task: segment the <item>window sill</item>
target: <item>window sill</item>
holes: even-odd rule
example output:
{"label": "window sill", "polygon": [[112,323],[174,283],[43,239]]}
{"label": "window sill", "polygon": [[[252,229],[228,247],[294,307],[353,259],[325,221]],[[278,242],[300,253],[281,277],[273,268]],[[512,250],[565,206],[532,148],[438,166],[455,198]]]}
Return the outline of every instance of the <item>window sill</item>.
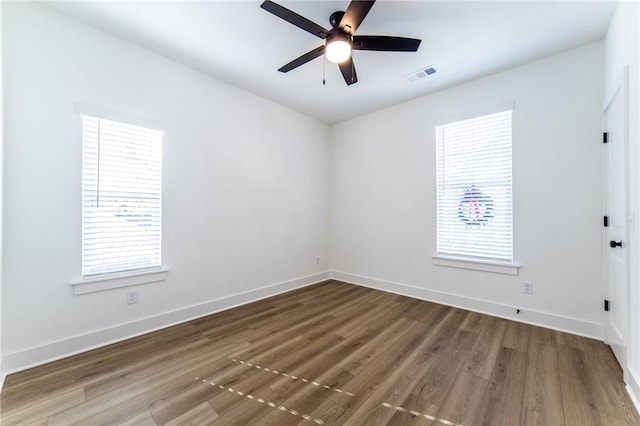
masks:
{"label": "window sill", "polygon": [[168,270],[167,266],[156,269],[125,274],[102,276],[94,278],[75,281],[71,282],[74,295],[78,295],[109,290],[119,288],[162,281],[166,280]]}
{"label": "window sill", "polygon": [[519,269],[521,265],[506,263],[480,260],[441,255],[432,255],[433,265],[464,269],[511,275],[515,276],[519,274]]}

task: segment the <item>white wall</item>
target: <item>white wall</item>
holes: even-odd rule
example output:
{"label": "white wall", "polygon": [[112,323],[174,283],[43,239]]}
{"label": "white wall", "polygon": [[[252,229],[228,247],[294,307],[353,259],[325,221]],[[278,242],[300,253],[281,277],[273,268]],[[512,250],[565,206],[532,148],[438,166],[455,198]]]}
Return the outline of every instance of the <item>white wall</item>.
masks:
{"label": "white wall", "polygon": [[[0,52],[0,391],[4,383],[5,376],[2,364],[3,355],[2,336],[2,322],[3,286],[2,261],[3,233],[3,179],[4,173],[3,168],[4,162],[3,158],[4,146],[4,115],[5,105],[3,91],[4,93],[3,74],[3,56]],[[3,2],[0,2],[0,24],[2,21]],[[0,27],[0,48],[2,45],[2,30]]]}
{"label": "white wall", "polygon": [[[220,309],[328,278],[329,192],[329,127],[318,121],[222,83],[186,67],[95,30],[35,4],[3,3],[5,116],[5,204],[3,322],[4,369],[9,371]],[[167,281],[138,287],[139,303],[126,306],[124,288],[79,296],[72,295],[70,281],[80,278],[80,223],[81,121],[74,108],[80,102],[161,123],[165,131],[164,158],[163,259],[170,269]]]}
{"label": "white wall", "polygon": [[[349,281],[512,318],[516,317],[516,307],[523,310],[518,319],[596,337],[602,337],[601,166],[601,110],[603,94],[603,44],[598,42],[335,125],[332,129],[332,236],[331,243],[333,276]],[[514,262],[522,264],[519,277],[435,266],[430,256],[436,251],[436,214],[434,122],[511,100],[515,102],[513,121]],[[529,296],[522,293],[522,281],[534,281],[534,293]]]}
{"label": "white wall", "polygon": [[638,224],[640,209],[640,83],[639,63],[640,37],[639,31],[640,21],[640,8],[638,2],[619,2],[611,20],[605,41],[605,81],[606,93],[610,94],[615,87],[625,67],[628,66],[629,78],[629,169],[630,209],[636,220],[635,229],[630,232],[630,240],[628,245],[630,262],[630,307],[628,353],[629,389],[640,411],[640,315],[639,311],[640,307],[640,230]]}

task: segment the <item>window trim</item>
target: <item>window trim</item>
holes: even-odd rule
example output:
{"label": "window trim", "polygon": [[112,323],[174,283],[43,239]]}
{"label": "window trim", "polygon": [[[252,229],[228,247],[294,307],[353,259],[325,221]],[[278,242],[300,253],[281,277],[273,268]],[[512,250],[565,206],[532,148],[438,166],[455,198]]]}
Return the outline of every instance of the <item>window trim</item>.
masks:
{"label": "window trim", "polygon": [[432,259],[433,265],[486,272],[510,275],[516,276],[519,275],[520,264],[476,259],[459,257],[440,254],[433,254]]}
{"label": "window trim", "polygon": [[[511,275],[517,276],[522,265],[515,262],[516,252],[514,225],[515,216],[512,209],[512,253],[511,262],[461,256],[437,252],[437,238],[435,242],[436,249],[432,255],[432,262],[434,266],[440,266]],[[461,112],[450,114],[446,114],[439,117],[431,123],[432,130],[439,126],[455,122],[493,114],[508,110],[512,111],[511,127],[512,129],[512,150],[513,146],[514,120],[516,107],[515,100],[504,100],[493,104],[482,106]],[[513,150],[512,153],[512,174],[511,179],[513,192]],[[432,131],[434,147],[437,143],[434,131]],[[437,234],[437,217],[436,219],[436,236]],[[437,193],[436,195],[436,206],[437,204]]]}
{"label": "window trim", "polygon": [[120,288],[165,281],[169,270],[165,265],[158,268],[152,268],[148,270],[139,270],[128,273],[115,273],[107,275],[102,275],[86,279],[75,280],[70,283],[73,289],[74,295],[78,295]]}
{"label": "window trim", "polygon": [[161,121],[147,117],[140,116],[111,109],[89,103],[79,102],[74,104],[74,113],[81,119],[81,115],[86,115],[136,126],[150,128],[164,133],[163,142],[166,142],[166,129]]}
{"label": "window trim", "polygon": [[[70,284],[74,295],[80,295],[109,290],[152,283],[158,283],[166,280],[169,269],[164,263],[164,255],[160,266],[151,268],[138,270],[96,275],[83,278],[71,279]],[[82,116],[86,115],[137,126],[152,128],[163,132],[163,148],[169,138],[162,122],[152,118],[139,116],[93,104],[84,102],[76,102],[73,109],[78,119],[82,131]],[[161,227],[161,241],[164,242],[164,227]],[[160,178],[164,188],[164,172]],[[82,186],[82,173],[80,173],[80,189]],[[82,237],[82,231],[80,226],[80,235],[78,242]],[[160,209],[164,210],[162,200]]]}

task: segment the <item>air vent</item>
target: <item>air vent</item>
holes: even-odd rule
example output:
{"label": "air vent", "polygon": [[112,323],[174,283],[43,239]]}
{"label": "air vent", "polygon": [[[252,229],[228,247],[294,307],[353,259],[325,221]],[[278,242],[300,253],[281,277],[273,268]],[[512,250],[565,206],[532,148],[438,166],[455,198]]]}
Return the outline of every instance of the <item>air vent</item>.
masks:
{"label": "air vent", "polygon": [[409,82],[414,82],[423,79],[428,76],[432,75],[436,73],[436,70],[433,65],[431,65],[427,67],[411,73],[407,75],[404,76],[404,79]]}

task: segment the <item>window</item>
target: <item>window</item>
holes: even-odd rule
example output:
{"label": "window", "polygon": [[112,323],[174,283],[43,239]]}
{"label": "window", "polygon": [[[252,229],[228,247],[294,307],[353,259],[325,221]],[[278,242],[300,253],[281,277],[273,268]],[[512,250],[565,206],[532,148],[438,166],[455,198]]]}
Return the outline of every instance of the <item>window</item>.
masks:
{"label": "window", "polygon": [[83,162],[82,175],[82,275],[83,279],[109,274],[151,270],[161,266],[161,188],[162,132],[155,130],[84,115],[82,119]]}
{"label": "window", "polygon": [[472,260],[508,263],[513,263],[512,222],[512,111],[508,110],[436,127],[437,191],[437,256],[441,255]]}

